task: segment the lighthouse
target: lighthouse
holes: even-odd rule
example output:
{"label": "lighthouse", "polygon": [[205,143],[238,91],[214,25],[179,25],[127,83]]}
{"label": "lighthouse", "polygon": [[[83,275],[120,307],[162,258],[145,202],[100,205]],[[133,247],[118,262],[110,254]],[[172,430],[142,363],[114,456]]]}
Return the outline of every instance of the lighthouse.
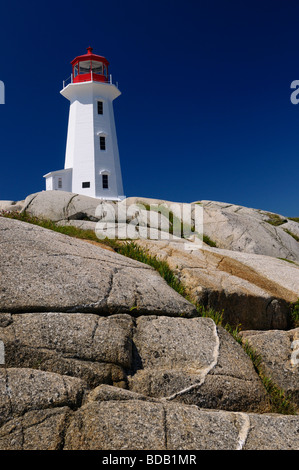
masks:
{"label": "lighthouse", "polygon": [[105,57],[94,54],[92,48],[88,46],[86,54],[77,57],[71,62],[72,72],[69,84],[63,83],[63,89],[59,92],[70,102],[68,126],[64,169],[50,172],[44,175],[46,182],[46,190],[62,190],[106,200],[120,200],[124,199],[121,170],[114,117],[113,102],[121,93],[118,88],[112,83],[112,79],[108,72],[109,62]]}

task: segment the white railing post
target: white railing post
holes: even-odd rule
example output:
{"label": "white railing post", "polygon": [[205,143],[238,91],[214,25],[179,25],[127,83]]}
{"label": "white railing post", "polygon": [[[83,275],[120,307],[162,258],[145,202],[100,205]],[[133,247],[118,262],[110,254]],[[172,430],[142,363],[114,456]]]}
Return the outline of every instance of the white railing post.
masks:
{"label": "white railing post", "polygon": [[73,74],[71,74],[71,83],[73,83]]}

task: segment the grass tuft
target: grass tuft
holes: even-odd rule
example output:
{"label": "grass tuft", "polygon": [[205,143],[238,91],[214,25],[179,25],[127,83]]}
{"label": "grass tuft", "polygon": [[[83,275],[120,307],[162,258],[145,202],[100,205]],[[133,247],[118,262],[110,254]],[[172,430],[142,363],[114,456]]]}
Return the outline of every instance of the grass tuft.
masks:
{"label": "grass tuft", "polygon": [[274,383],[272,379],[264,374],[262,363],[262,358],[256,351],[248,342],[247,340],[243,340],[240,334],[239,328],[232,330],[230,326],[226,324],[226,329],[230,332],[237,342],[241,345],[248,356],[251,360],[255,370],[259,376],[268,394],[270,400],[271,408],[271,413],[277,413],[287,415],[294,415],[298,414],[298,409],[292,401],[292,397]]}
{"label": "grass tuft", "polygon": [[222,326],[223,322],[223,316],[224,312],[215,311],[213,308],[208,308],[203,306],[203,305],[197,303],[195,304],[198,314],[198,316],[203,317],[210,318],[214,321],[217,326]]}
{"label": "grass tuft", "polygon": [[293,264],[297,265],[297,263],[291,260],[284,258],[277,258],[279,259],[287,262]]}
{"label": "grass tuft", "polygon": [[143,249],[134,242],[130,241],[128,242],[116,244],[115,249],[118,253],[133,259],[149,265],[159,272],[162,278],[177,292],[181,295],[185,297],[187,296],[186,290],[182,283],[178,279],[174,273],[170,268],[167,262],[159,259],[155,256],[150,255],[147,250]]}
{"label": "grass tuft", "polygon": [[114,240],[107,239],[101,240],[98,238],[94,230],[90,229],[83,229],[73,226],[62,226],[56,225],[56,223],[50,220],[46,219],[42,219],[31,215],[25,212],[16,212],[0,211],[0,216],[17,220],[35,225],[67,235],[71,237],[81,239],[93,241],[99,243],[106,244],[114,248],[115,245]]}
{"label": "grass tuft", "polygon": [[211,238],[207,235],[203,234],[203,242],[212,247],[217,247],[216,243],[210,239]]}
{"label": "grass tuft", "polygon": [[294,303],[292,304],[291,309],[291,319],[293,328],[298,328],[299,326],[299,299]]}
{"label": "grass tuft", "polygon": [[266,222],[274,226],[279,226],[287,222],[289,220],[285,219],[282,219],[278,214],[268,213],[267,214],[267,215],[269,218]]}
{"label": "grass tuft", "polygon": [[292,232],[287,229],[284,229],[284,231],[292,237],[298,242],[299,242],[299,236],[298,236]]}

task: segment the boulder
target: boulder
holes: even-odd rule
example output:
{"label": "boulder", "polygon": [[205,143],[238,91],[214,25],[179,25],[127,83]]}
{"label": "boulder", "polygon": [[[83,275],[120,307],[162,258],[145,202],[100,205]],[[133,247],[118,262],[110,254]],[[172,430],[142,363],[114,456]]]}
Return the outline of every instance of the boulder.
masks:
{"label": "boulder", "polygon": [[216,244],[218,248],[220,248],[247,253],[261,254],[272,257],[290,259],[288,260],[299,262],[299,244],[285,229],[298,233],[299,225],[297,222],[290,221],[284,216],[256,209],[252,209],[237,205],[211,201],[201,201],[204,209],[204,233],[210,237]]}
{"label": "boulder", "polygon": [[180,318],[152,315],[142,316],[135,318],[126,314],[113,315],[106,317],[91,314],[45,312],[43,313],[18,313],[11,315],[9,322],[6,313],[0,329],[0,340],[5,346],[5,366],[8,371],[15,370],[38,369],[51,375],[68,376],[80,379],[90,388],[95,388],[102,384],[117,386],[148,398],[177,401],[206,408],[214,408],[234,411],[263,412],[269,410],[269,398],[249,358],[238,343],[221,327],[217,328],[213,320],[206,318]]}
{"label": "boulder", "polygon": [[295,221],[288,219],[287,222],[284,223],[282,227],[285,232],[291,234],[295,240],[297,236],[297,241],[298,241],[299,235],[299,223]]}
{"label": "boulder", "polygon": [[169,287],[154,269],[149,266],[83,241],[33,225],[15,220],[0,217],[1,256],[0,263],[2,277],[0,291],[0,312],[38,312],[43,311],[66,312],[93,312],[107,314],[129,312],[133,309],[138,309],[139,313],[159,313],[175,315],[192,315],[195,310],[194,306]]}
{"label": "boulder", "polygon": [[295,404],[299,407],[299,328],[286,331],[277,330],[263,331],[247,331],[241,332],[244,343],[246,342],[253,348],[260,358],[261,362],[261,367],[265,376],[271,378],[274,384],[284,391]]}
{"label": "boulder", "polygon": [[297,433],[299,424],[299,417],[268,414],[251,414],[199,409],[198,407],[171,403],[140,401],[133,395],[128,399],[90,401],[75,412],[67,407],[29,411],[17,418],[12,419],[0,428],[0,450],[105,450],[112,451],[127,450],[168,451],[176,450],[185,451],[218,450],[299,450]]}
{"label": "boulder", "polygon": [[[61,191],[44,191],[30,195],[25,200],[21,212],[25,212],[35,217],[51,220],[57,223],[57,225],[70,225],[87,230],[92,230],[97,231],[99,238],[120,238],[124,239],[131,238],[152,238],[157,239],[165,237],[165,233],[170,234],[170,225],[169,214],[158,213],[157,210],[148,211],[143,199],[125,200],[117,203],[112,201],[105,201],[72,193]],[[164,202],[162,207],[167,208]]]}
{"label": "boulder", "polygon": [[136,319],[136,331],[134,335],[134,345],[133,368],[132,373],[129,377],[129,388],[133,391],[147,396],[196,405],[203,408],[211,408],[238,411],[248,411],[263,412],[269,409],[269,402],[264,388],[252,365],[250,360],[242,348],[232,338],[230,334],[221,327],[217,328],[213,320],[206,318],[197,318],[191,319],[143,316]]}
{"label": "boulder", "polygon": [[290,416],[273,414],[267,415],[250,414],[248,422],[249,425],[246,440],[243,447],[244,450],[299,450],[298,437],[298,415]]}
{"label": "boulder", "polygon": [[0,428],[0,451],[27,450],[31,451],[46,450],[62,450],[64,445],[64,434],[68,425],[71,412],[70,408],[65,407],[49,409],[29,411],[18,417],[10,420]]}
{"label": "boulder", "polygon": [[106,201],[73,193],[62,191],[45,191],[29,195],[25,200],[21,211],[42,219],[47,219],[64,224],[71,221],[75,226],[77,221],[94,222],[126,224],[126,223],[143,227],[150,226],[155,229],[168,230],[169,223],[166,217],[161,213],[158,219],[155,214],[150,214],[142,203],[137,200],[135,202],[124,200],[120,202]]}
{"label": "boulder", "polygon": [[7,212],[19,212],[22,210],[24,203],[24,201],[15,201],[4,200],[0,201],[0,214],[2,211]]}
{"label": "boulder", "polygon": [[55,407],[68,406],[72,408],[80,406],[84,392],[87,388],[84,382],[74,377],[68,377],[43,371],[26,368],[10,368],[6,369],[0,369],[0,426],[14,417],[19,416],[30,410],[35,410]]}
{"label": "boulder", "polygon": [[281,416],[264,414],[260,415],[200,409],[194,406],[161,402],[146,402],[137,400],[132,396],[132,400],[127,400],[91,402],[83,406],[75,413],[67,430],[65,438],[64,450],[154,450],[158,451],[167,450],[275,450],[299,450],[297,433],[299,422],[299,416]]}
{"label": "boulder", "polygon": [[13,418],[0,427],[0,450],[154,450],[277,450],[298,450],[297,432],[299,423],[299,416],[285,416],[266,414],[238,413],[210,410],[203,410],[198,407],[164,402],[139,400],[139,396],[131,392],[125,392],[113,387],[102,386],[96,397],[93,392],[88,401],[75,412],[66,406],[27,411],[17,418]]}
{"label": "boulder", "polygon": [[191,242],[171,240],[170,241],[138,240],[137,243],[152,255],[166,261],[187,289],[189,294],[193,301],[218,311],[223,311],[223,321],[234,326],[241,326],[242,330],[247,329],[286,329],[289,325],[290,310],[289,304],[296,301],[299,295],[299,265],[267,256],[239,252],[228,250],[222,250],[204,245],[200,248],[194,244],[194,250]]}
{"label": "boulder", "polygon": [[10,323],[5,323],[1,328],[1,317],[6,314],[0,314],[0,339],[3,343],[5,348],[5,363],[7,367],[37,367],[42,370],[70,376],[79,377],[92,387],[96,386],[102,383],[124,386],[126,382],[126,375],[125,370],[131,367],[132,357],[132,335],[133,319],[128,315],[124,314],[101,317],[91,314],[43,313],[18,314],[11,315]]}
{"label": "boulder", "polygon": [[[167,260],[171,267],[188,288],[193,300],[211,308],[224,312],[224,321],[236,326],[240,324],[242,329],[284,329],[289,327],[289,304],[297,300],[299,296],[299,257],[299,243],[290,233],[296,234],[299,230],[299,224],[278,214],[220,202],[202,201],[188,204],[138,197],[128,198],[118,204],[60,191],[47,191],[28,196],[25,201],[24,210],[35,216],[50,218],[61,225],[74,225],[80,228],[94,230],[101,240],[103,237],[140,240],[151,239],[143,243],[151,253]],[[211,248],[194,235],[187,240],[179,239],[167,231],[167,219],[163,213],[159,215],[153,210],[148,209],[158,206],[172,211],[174,217],[180,218],[184,214],[189,214],[189,221],[194,231],[197,218],[203,215],[203,230],[212,240],[216,241],[218,248]],[[202,212],[196,213],[196,207],[202,207]]]}
{"label": "boulder", "polygon": [[148,209],[152,206],[157,205],[168,208],[175,216],[183,221],[189,221],[193,230],[199,229],[213,241],[221,249],[253,254],[259,254],[299,262],[299,246],[298,242],[299,232],[299,223],[281,215],[257,209],[249,208],[238,205],[205,200],[197,201],[189,204],[139,197],[130,197],[121,202],[127,206],[138,204],[143,204],[144,208]]}
{"label": "boulder", "polygon": [[26,212],[31,215],[43,219],[48,219],[57,222],[64,219],[97,221],[95,214],[97,208],[101,202],[100,200],[90,197],[64,191],[44,191],[32,194],[26,197],[21,212]]}

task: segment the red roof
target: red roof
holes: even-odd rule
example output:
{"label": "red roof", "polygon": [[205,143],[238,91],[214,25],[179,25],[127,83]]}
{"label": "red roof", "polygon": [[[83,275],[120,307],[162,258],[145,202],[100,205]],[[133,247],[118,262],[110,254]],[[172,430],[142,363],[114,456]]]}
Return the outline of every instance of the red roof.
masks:
{"label": "red roof", "polygon": [[92,47],[88,47],[87,49],[88,53],[80,56],[78,56],[70,63],[73,65],[78,62],[80,61],[91,60],[102,62],[106,64],[107,65],[109,65],[109,63],[107,59],[105,57],[97,55],[92,53],[93,48]]}

